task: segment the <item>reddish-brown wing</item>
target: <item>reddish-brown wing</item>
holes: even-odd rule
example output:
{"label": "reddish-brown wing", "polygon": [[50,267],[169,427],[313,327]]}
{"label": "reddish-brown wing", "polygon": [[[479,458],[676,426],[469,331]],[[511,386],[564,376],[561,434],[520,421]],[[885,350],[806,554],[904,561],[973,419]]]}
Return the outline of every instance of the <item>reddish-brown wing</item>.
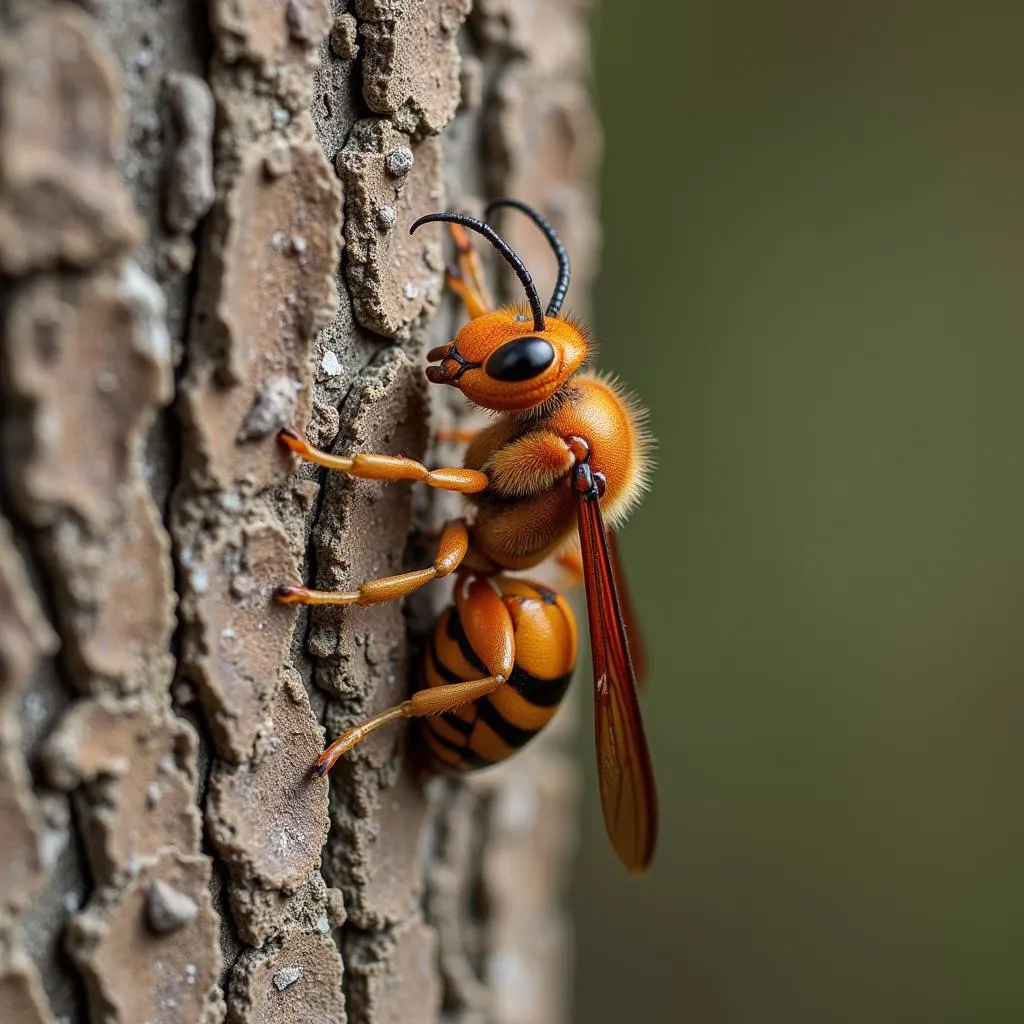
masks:
{"label": "reddish-brown wing", "polygon": [[615,585],[615,570],[598,499],[577,491],[579,529],[591,640],[595,690],[595,735],[602,809],[608,834],[619,858],[630,873],[644,873],[652,858],[657,834],[657,800],[652,767],[638,703],[635,674],[631,661],[623,615]]}
{"label": "reddish-brown wing", "polygon": [[623,567],[616,536],[610,530],[607,535],[615,586],[626,630],[631,658],[638,689],[642,692],[647,681],[647,659],[643,636]]}

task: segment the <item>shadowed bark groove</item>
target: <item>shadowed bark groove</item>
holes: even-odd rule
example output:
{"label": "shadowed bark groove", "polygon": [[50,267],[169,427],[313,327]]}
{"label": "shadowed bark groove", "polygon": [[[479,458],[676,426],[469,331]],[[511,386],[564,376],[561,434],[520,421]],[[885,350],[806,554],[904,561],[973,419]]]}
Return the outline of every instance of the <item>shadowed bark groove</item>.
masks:
{"label": "shadowed bark groove", "polygon": [[[411,682],[413,646],[447,596],[439,584],[408,604],[305,614],[271,603],[274,585],[298,578],[327,589],[426,563],[429,528],[456,510],[457,498],[296,468],[273,441],[278,426],[296,424],[329,450],[392,452],[452,464],[458,449],[430,445],[431,430],[463,421],[458,396],[431,394],[421,373],[424,350],[449,338],[464,314],[441,292],[446,251],[441,231],[407,232],[415,216],[452,205],[479,213],[486,198],[509,193],[536,203],[557,223],[573,253],[579,306],[595,266],[594,177],[599,142],[585,83],[588,65],[584,0],[355,0],[167,0],[163,4],[0,1],[0,441],[0,1020],[32,1022],[473,1022],[540,1024],[568,1020],[568,933],[559,898],[572,842],[576,773],[564,749],[571,709],[508,767],[464,783],[413,780],[401,729],[382,730],[339,763],[330,784],[308,775],[325,736],[403,696]],[[554,272],[542,239],[512,221],[507,233],[545,287]]]}

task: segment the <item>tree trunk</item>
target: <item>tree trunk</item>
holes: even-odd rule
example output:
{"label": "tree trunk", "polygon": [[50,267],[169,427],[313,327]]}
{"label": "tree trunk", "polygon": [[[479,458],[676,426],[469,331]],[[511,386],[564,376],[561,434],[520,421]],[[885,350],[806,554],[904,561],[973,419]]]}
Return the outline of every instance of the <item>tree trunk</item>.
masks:
{"label": "tree trunk", "polygon": [[[0,1020],[5,1022],[436,1021],[552,1022],[567,1019],[568,933],[559,897],[572,845],[576,774],[564,749],[571,713],[505,768],[468,781],[419,784],[405,761],[403,729],[383,730],[338,764],[330,786],[308,775],[325,735],[404,696],[413,679],[406,627],[421,635],[445,597],[442,586],[415,603],[306,615],[271,603],[273,586],[300,578],[331,589],[426,562],[430,531],[452,500],[295,467],[273,440],[281,424],[306,425],[313,442],[340,451],[388,451],[450,463],[459,451],[429,444],[429,429],[464,417],[452,396],[427,393],[421,353],[451,336],[463,314],[441,291],[446,248],[441,230],[407,233],[415,216],[452,205],[480,211],[483,197],[511,193],[539,204],[563,231],[575,261],[577,301],[593,270],[596,131],[585,86],[588,58],[583,0],[429,0],[209,0],[49,2],[0,0],[0,271],[3,371],[0,584]],[[542,241],[510,221],[508,235],[544,282],[552,264]]]}

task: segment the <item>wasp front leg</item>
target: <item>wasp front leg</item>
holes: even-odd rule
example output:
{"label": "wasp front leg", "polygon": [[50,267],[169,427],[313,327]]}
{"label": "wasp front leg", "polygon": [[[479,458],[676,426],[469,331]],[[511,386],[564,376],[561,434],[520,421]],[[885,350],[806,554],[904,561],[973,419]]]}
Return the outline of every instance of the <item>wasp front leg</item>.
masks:
{"label": "wasp front leg", "polygon": [[353,748],[372,732],[384,725],[405,718],[439,716],[490,695],[504,685],[511,674],[515,663],[514,628],[510,614],[496,591],[483,579],[476,579],[470,584],[467,599],[460,603],[463,608],[463,625],[471,647],[491,675],[477,680],[432,686],[415,692],[410,699],[383,711],[344,731],[323,752],[313,769],[317,776],[325,775],[340,757]]}
{"label": "wasp front leg", "polygon": [[331,455],[311,446],[298,432],[285,427],[278,434],[278,443],[307,461],[363,479],[423,482],[434,488],[465,493],[476,493],[485,489],[490,484],[486,473],[460,467],[442,468],[431,470],[413,459],[397,456],[361,453],[350,456]]}
{"label": "wasp front leg", "polygon": [[274,599],[278,604],[287,605],[295,604],[340,606],[351,605],[364,606],[402,598],[429,582],[448,575],[456,570],[464,560],[469,547],[469,533],[465,520],[460,519],[447,522],[439,540],[437,555],[431,567],[402,574],[367,581],[352,591],[322,591],[293,586],[281,586],[275,591]]}
{"label": "wasp front leg", "polygon": [[457,251],[457,264],[447,267],[445,278],[447,286],[461,298],[471,319],[493,311],[494,305],[483,278],[481,262],[466,230],[461,225],[451,224],[450,229]]}

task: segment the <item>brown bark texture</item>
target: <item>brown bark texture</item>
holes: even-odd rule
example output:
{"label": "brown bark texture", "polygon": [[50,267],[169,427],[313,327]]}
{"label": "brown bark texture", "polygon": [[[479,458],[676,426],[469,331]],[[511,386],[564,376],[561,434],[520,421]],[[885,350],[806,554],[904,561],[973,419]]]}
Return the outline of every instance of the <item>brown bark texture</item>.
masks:
{"label": "brown bark texture", "polygon": [[[273,440],[280,425],[306,425],[313,442],[336,451],[394,452],[451,464],[459,450],[430,444],[430,428],[463,422],[461,396],[430,394],[422,374],[423,350],[450,337],[464,314],[441,292],[447,241],[439,228],[408,236],[414,217],[452,205],[480,213],[485,198],[508,193],[537,203],[561,228],[575,260],[577,304],[594,269],[597,132],[586,87],[588,60],[585,0],[89,0],[0,0],[0,318],[2,365],[0,532],[0,1022],[134,1024],[477,1021],[540,1024],[568,1019],[569,931],[559,900],[571,850],[577,777],[565,749],[571,712],[505,768],[464,782],[417,783],[405,762],[405,730],[384,729],[340,762],[329,785],[308,775],[325,736],[403,697],[413,678],[409,635],[424,632],[444,592],[399,605],[306,614],[271,603],[273,586],[299,578],[330,589],[428,562],[431,527],[458,504],[451,499],[296,467]],[[507,234],[545,285],[552,258],[530,225],[507,221]]]}

